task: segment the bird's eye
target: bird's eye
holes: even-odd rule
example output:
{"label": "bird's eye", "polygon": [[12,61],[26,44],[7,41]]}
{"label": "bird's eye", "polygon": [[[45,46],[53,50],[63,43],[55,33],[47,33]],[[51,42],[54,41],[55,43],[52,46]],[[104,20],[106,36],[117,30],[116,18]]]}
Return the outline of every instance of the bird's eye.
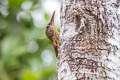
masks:
{"label": "bird's eye", "polygon": [[49,28],[49,26],[46,27]]}
{"label": "bird's eye", "polygon": [[47,25],[47,28],[49,28],[49,25]]}

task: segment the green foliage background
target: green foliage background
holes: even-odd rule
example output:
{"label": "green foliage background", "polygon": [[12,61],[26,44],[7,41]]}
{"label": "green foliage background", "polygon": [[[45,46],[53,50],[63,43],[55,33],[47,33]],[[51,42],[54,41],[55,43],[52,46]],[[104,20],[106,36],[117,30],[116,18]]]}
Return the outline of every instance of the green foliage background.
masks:
{"label": "green foliage background", "polygon": [[[42,9],[42,1],[40,0],[7,0],[0,0],[0,80],[56,80],[56,75],[57,77],[56,70],[56,58],[50,41],[46,38],[45,31],[45,27],[50,18],[49,14]],[[43,18],[43,22],[39,22],[41,23],[41,27],[36,27],[34,23],[34,20],[31,13],[37,9],[41,10],[41,13],[44,19]],[[24,2],[26,2],[29,1],[33,3],[31,8],[27,9],[27,10],[22,9],[21,6]],[[50,60],[53,62],[49,62],[49,57],[53,59]]]}

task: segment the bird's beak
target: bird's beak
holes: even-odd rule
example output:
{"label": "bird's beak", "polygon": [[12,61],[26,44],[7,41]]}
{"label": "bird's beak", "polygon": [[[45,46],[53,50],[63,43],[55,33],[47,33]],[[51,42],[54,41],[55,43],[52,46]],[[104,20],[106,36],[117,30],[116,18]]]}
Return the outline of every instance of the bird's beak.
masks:
{"label": "bird's beak", "polygon": [[54,22],[55,10],[53,13],[50,21],[49,24],[53,24]]}

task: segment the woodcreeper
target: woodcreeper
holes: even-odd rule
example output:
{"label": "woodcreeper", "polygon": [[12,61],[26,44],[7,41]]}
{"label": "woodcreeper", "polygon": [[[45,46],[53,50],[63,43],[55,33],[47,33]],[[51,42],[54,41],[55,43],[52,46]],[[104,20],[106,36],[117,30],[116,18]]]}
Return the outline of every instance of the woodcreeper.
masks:
{"label": "woodcreeper", "polygon": [[53,45],[56,55],[56,58],[58,56],[58,52],[59,42],[59,33],[56,28],[54,22],[55,10],[51,18],[49,23],[48,24],[46,28],[46,35],[51,41]]}

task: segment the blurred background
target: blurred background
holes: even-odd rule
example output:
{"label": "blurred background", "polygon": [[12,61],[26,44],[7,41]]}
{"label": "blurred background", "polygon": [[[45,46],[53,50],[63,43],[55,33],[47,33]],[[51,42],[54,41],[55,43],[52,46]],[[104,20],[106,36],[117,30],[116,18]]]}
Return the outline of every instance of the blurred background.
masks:
{"label": "blurred background", "polygon": [[59,19],[60,11],[61,0],[0,0],[0,80],[57,80],[57,74],[56,69],[57,67],[55,54],[51,43],[47,38],[45,34],[45,28],[50,19],[51,16],[54,10],[56,10],[56,12],[55,23],[59,31],[60,21]]}

